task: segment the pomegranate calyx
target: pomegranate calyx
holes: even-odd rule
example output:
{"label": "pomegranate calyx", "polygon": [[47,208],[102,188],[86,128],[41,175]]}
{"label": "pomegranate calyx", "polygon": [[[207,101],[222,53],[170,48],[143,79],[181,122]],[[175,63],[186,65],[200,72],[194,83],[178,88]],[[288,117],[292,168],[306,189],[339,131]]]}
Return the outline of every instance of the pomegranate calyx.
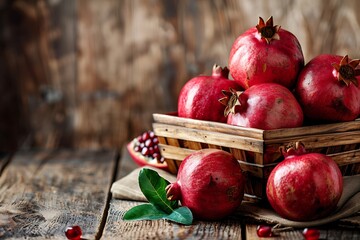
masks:
{"label": "pomegranate calyx", "polygon": [[229,115],[230,113],[234,114],[238,112],[244,107],[246,99],[246,97],[243,93],[243,91],[237,91],[231,88],[228,90],[230,91],[222,90],[222,95],[223,93],[224,97],[219,99],[218,101],[222,104],[226,106],[225,110],[224,111],[224,115],[225,117]]}
{"label": "pomegranate calyx", "polygon": [[228,78],[229,74],[229,69],[226,67],[222,68],[222,67],[216,64],[214,64],[212,71],[212,76],[215,77],[221,77]]}
{"label": "pomegranate calyx", "polygon": [[281,26],[277,25],[274,26],[273,21],[273,17],[271,16],[266,22],[262,19],[264,18],[259,17],[259,21],[257,25],[256,24],[256,29],[257,29],[259,34],[260,34],[262,39],[265,39],[269,45],[272,40],[280,40],[280,35],[279,37],[278,31],[279,31]]}
{"label": "pomegranate calyx", "polygon": [[295,143],[290,143],[286,146],[285,147],[283,146],[280,147],[280,150],[282,154],[285,158],[292,156],[296,156],[305,154],[306,152],[305,145],[301,142],[300,141]]}
{"label": "pomegranate calyx", "polygon": [[170,184],[165,187],[166,195],[167,199],[171,201],[178,200],[182,199],[181,198],[181,189],[178,183],[176,182]]}
{"label": "pomegranate calyx", "polygon": [[342,59],[339,64],[337,63],[333,63],[332,66],[336,69],[338,76],[338,80],[343,82],[348,86],[352,83],[356,86],[358,86],[358,81],[356,77],[360,75],[360,69],[355,67],[359,66],[360,60],[360,59],[354,59],[349,61],[348,55],[347,55],[342,58]]}

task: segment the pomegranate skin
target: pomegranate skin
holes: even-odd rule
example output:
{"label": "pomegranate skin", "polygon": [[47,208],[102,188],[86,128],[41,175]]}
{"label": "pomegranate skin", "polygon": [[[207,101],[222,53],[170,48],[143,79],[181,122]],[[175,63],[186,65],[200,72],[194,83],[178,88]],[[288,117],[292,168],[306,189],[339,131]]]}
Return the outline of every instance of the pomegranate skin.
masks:
{"label": "pomegranate skin", "polygon": [[[360,113],[360,88],[351,82],[348,86],[343,82],[338,80],[338,73],[332,64],[340,62],[343,57],[335,55],[323,54],[316,57],[309,62],[300,73],[296,86],[295,91],[297,98],[303,109],[305,117],[311,122],[338,122],[351,121],[357,118]],[[360,81],[360,76],[356,76],[356,80]]]}
{"label": "pomegranate skin", "polygon": [[233,125],[267,130],[283,128],[300,127],[303,123],[303,113],[301,107],[294,96],[287,88],[275,83],[264,83],[262,84],[254,85],[243,92],[239,97],[240,106],[236,106],[235,113],[230,113],[228,116],[227,123]]}
{"label": "pomegranate skin", "polygon": [[279,39],[272,40],[268,43],[258,31],[259,30],[255,27],[249,29],[238,37],[234,42],[230,51],[228,64],[231,75],[235,81],[239,82],[241,86],[245,89],[257,84],[268,82],[272,82],[280,84],[290,89],[294,87],[297,78],[300,71],[304,65],[304,58],[301,46],[297,38],[290,32],[281,28],[278,31]]}
{"label": "pomegranate skin", "polygon": [[238,162],[230,153],[221,150],[213,149],[205,149],[194,152],[184,159],[180,166],[177,177],[177,181],[167,186],[167,195],[170,200],[180,200],[181,204],[188,207],[192,212],[196,219],[209,220],[215,220],[224,218],[233,212],[241,203],[244,193],[245,180]]}
{"label": "pomegranate skin", "polygon": [[222,95],[221,91],[224,89],[234,88],[240,90],[241,88],[239,84],[232,80],[228,79],[228,70],[225,66],[224,70],[220,66],[215,65],[211,76],[200,75],[189,80],[181,89],[178,99],[178,116],[180,117],[211,121],[226,123],[226,118],[224,115],[224,110],[226,108],[217,101]]}
{"label": "pomegranate skin", "polygon": [[341,173],[336,163],[329,157],[325,155],[317,153],[300,153],[299,155],[295,154],[287,156],[284,160],[275,167],[271,173],[268,179],[266,191],[267,197],[270,204],[277,213],[281,216],[288,219],[298,221],[307,221],[321,218],[329,214],[334,211],[343,191],[343,181]]}

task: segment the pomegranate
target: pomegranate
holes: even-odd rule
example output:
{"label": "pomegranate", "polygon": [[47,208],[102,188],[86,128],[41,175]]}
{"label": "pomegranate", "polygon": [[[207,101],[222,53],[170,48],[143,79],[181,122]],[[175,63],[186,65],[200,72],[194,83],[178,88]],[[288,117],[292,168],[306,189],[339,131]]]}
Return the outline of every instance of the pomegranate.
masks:
{"label": "pomegranate", "polygon": [[270,174],[267,182],[266,191],[267,197],[270,204],[277,213],[281,216],[288,219],[298,221],[307,221],[321,218],[329,214],[334,211],[343,191],[343,179],[339,168],[335,162],[328,156],[318,153],[307,153],[303,144],[297,142],[294,146],[287,149],[282,149],[285,159],[274,168]]}
{"label": "pomegranate", "polygon": [[161,155],[158,144],[159,142],[157,137],[153,131],[146,131],[141,135],[135,138],[129,143],[127,145],[127,149],[132,159],[140,166],[152,166],[164,170],[168,170],[168,166]]}
{"label": "pomegranate", "polygon": [[351,121],[357,118],[360,113],[360,88],[357,83],[360,79],[360,68],[357,68],[360,60],[349,60],[347,55],[343,57],[335,55],[324,54],[316,57],[307,64],[301,72],[295,89],[295,93],[299,101],[303,108],[304,114],[306,118],[313,122],[336,122]]}
{"label": "pomegranate", "polygon": [[178,100],[178,116],[188,118],[220,122],[226,122],[226,118],[223,114],[224,108],[218,101],[221,96],[221,90],[232,88],[239,90],[241,89],[238,83],[228,79],[228,75],[229,71],[226,67],[222,69],[220,66],[214,65],[211,77],[209,76],[201,75],[193,78],[184,85],[180,92]]}
{"label": "pomegranate", "polygon": [[203,149],[195,152],[187,156],[181,164],[177,176],[177,181],[167,186],[167,196],[169,200],[180,200],[181,204],[188,207],[192,212],[195,218],[206,220],[214,220],[223,218],[233,212],[241,203],[244,193],[245,180],[238,162],[231,154],[222,150],[214,149]]}
{"label": "pomegranate", "polygon": [[274,82],[282,85],[288,88],[292,88],[296,81],[298,75],[304,64],[304,58],[300,44],[296,37],[290,32],[280,28],[278,25],[273,26],[273,19],[271,16],[266,22],[259,16],[259,23],[254,27],[249,29],[238,37],[233,44],[229,56],[229,65],[230,73],[234,80],[240,83],[242,87],[246,89],[256,84],[268,82]]}
{"label": "pomegranate", "polygon": [[224,97],[218,101],[227,106],[225,110],[225,116],[228,116],[227,123],[233,125],[245,127],[257,128],[266,130],[282,128],[299,127],[303,125],[303,113],[301,107],[290,90],[276,83],[263,83],[251,87],[242,92],[231,89],[228,91],[223,91]]}

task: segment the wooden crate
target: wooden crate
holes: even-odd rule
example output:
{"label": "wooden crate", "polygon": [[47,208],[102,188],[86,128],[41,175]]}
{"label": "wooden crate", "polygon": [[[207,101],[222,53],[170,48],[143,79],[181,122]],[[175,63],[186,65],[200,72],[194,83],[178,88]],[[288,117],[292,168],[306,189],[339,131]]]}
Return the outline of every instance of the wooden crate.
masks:
{"label": "wooden crate", "polygon": [[[360,119],[349,122],[329,124],[272,130],[262,130],[258,129],[233,126],[227,124],[214,122],[182,118],[178,117],[176,113],[164,114],[153,113],[153,129],[155,133],[159,138],[161,154],[165,159],[171,172],[176,174],[181,162],[186,156],[195,151],[206,148],[212,148],[221,149],[232,153],[238,160],[247,178],[245,190],[246,197],[264,199],[265,191],[266,181],[272,169],[283,159],[277,148],[300,140],[305,146],[308,152],[319,152],[331,156],[339,166],[343,175],[351,175],[360,174]],[[272,158],[264,158],[264,152],[273,152]]]}

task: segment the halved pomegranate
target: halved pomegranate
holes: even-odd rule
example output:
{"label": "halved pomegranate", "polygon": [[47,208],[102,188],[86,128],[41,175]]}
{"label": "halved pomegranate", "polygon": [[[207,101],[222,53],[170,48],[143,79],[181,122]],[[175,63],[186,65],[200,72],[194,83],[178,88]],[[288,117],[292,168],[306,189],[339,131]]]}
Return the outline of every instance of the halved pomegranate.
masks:
{"label": "halved pomegranate", "polygon": [[140,166],[151,166],[168,171],[168,167],[164,159],[161,155],[158,144],[158,139],[154,132],[150,130],[145,132],[141,135],[135,138],[127,144],[127,149],[130,155],[134,161],[136,163]]}

